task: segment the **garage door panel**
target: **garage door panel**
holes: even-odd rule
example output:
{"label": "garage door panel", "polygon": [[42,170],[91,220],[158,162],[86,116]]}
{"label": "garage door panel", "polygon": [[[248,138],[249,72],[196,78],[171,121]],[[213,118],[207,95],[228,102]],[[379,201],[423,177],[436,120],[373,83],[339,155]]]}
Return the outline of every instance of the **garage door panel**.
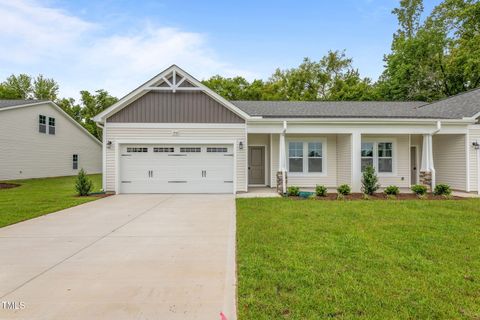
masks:
{"label": "garage door panel", "polygon": [[139,145],[132,146],[122,146],[122,155],[120,161],[120,171],[121,181],[120,192],[125,193],[233,193],[233,161],[232,146],[224,145]]}

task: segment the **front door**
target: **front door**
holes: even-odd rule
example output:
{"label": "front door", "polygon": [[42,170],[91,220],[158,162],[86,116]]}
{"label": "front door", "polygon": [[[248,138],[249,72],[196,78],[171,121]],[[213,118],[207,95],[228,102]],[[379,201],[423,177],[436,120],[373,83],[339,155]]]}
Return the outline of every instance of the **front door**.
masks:
{"label": "front door", "polygon": [[265,148],[261,146],[251,146],[248,151],[249,151],[248,159],[249,165],[248,163],[249,173],[249,184],[254,185],[261,185],[265,184]]}
{"label": "front door", "polygon": [[410,149],[410,153],[411,161],[410,159],[411,167],[411,184],[413,185],[418,183],[417,180],[417,172],[418,168],[417,159],[417,148],[414,146],[413,145]]}

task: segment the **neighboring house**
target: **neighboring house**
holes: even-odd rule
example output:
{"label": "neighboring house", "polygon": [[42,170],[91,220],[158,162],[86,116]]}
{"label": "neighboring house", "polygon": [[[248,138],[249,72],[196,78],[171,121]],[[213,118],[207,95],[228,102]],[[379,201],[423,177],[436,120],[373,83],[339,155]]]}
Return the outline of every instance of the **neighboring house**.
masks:
{"label": "neighboring house", "polygon": [[334,187],[343,184],[351,184],[353,191],[360,192],[362,169],[369,164],[376,168],[382,186],[393,185],[406,188],[418,183],[448,183],[456,190],[479,191],[478,155],[474,145],[480,138],[480,125],[476,124],[480,113],[480,90],[475,90],[431,104],[420,102],[282,102],[260,101],[227,101],[174,64],[95,117],[95,121],[105,128],[103,140],[104,189],[120,193],[229,193],[246,192],[250,186],[267,186],[285,188],[285,184],[311,188],[318,184]]}
{"label": "neighboring house", "polygon": [[49,101],[21,100],[0,100],[0,180],[6,180],[76,175],[82,167],[89,173],[102,173],[102,143],[92,135],[54,103]]}

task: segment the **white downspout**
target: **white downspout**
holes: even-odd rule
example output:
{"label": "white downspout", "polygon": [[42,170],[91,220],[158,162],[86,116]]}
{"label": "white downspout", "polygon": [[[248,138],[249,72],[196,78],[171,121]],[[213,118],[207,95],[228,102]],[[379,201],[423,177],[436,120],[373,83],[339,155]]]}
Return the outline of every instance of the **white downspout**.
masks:
{"label": "white downspout", "polygon": [[102,191],[106,192],[106,149],[107,145],[106,140],[106,131],[105,126],[97,122],[96,121],[96,126],[102,129]]}

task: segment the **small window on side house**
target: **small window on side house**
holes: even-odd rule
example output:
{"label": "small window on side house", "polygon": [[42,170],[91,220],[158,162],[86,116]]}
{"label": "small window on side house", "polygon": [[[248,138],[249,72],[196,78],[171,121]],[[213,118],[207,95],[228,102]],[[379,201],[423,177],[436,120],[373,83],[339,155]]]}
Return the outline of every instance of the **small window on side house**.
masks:
{"label": "small window on side house", "polygon": [[51,135],[55,135],[55,118],[49,117],[49,134]]}
{"label": "small window on side house", "polygon": [[46,116],[42,115],[39,115],[39,132],[42,133],[46,133]]}
{"label": "small window on side house", "polygon": [[77,170],[78,168],[78,156],[77,154],[73,154],[73,170]]}

